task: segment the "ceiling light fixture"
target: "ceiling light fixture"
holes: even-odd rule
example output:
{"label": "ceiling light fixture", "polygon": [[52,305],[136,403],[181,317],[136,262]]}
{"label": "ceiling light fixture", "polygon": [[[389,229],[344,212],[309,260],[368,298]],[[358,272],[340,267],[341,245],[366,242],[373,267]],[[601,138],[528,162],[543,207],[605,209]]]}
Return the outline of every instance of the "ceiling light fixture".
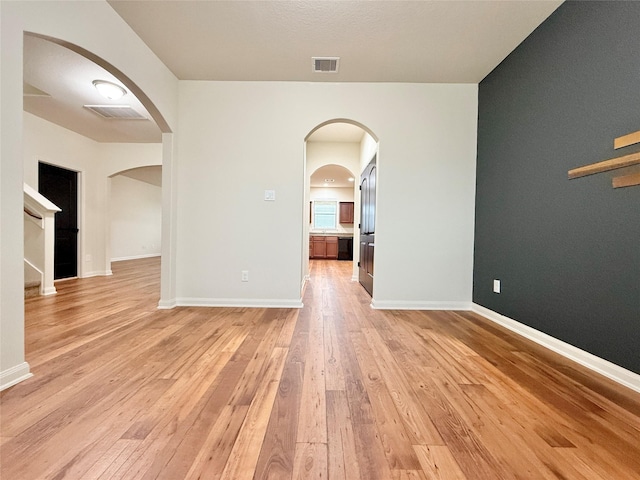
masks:
{"label": "ceiling light fixture", "polygon": [[127,94],[127,91],[122,87],[116,84],[107,81],[99,80],[94,80],[92,83],[99,93],[104,97],[111,100],[119,99],[120,98]]}
{"label": "ceiling light fixture", "polygon": [[354,182],[355,179],[353,177],[349,177],[348,180],[350,182]]}

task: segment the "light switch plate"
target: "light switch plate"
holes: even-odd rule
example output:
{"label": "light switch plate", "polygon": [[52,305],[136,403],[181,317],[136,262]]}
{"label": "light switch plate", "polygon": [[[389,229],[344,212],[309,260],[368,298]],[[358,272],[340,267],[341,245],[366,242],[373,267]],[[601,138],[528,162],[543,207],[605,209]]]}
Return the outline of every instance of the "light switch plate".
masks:
{"label": "light switch plate", "polygon": [[267,201],[275,201],[275,190],[265,190],[264,195],[264,200]]}
{"label": "light switch plate", "polygon": [[500,293],[501,291],[501,281],[497,279],[494,279],[493,282],[493,292],[496,293]]}

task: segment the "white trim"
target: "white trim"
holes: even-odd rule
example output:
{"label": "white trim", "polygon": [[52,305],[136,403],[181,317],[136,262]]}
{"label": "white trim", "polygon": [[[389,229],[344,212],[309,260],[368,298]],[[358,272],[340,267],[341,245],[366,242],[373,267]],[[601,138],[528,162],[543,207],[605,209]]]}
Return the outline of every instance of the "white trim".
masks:
{"label": "white trim", "polygon": [[21,382],[33,376],[30,372],[30,368],[27,362],[22,363],[1,372],[0,373],[0,391],[4,390]]}
{"label": "white trim", "polygon": [[162,253],[152,253],[150,254],[146,254],[130,256],[114,258],[111,259],[111,262],[116,262],[129,260],[144,259],[142,258],[160,257]]}
{"label": "white trim", "polygon": [[301,285],[301,293],[304,293],[305,288],[308,282],[309,284],[310,280],[310,275],[308,274],[303,277]]}
{"label": "white trim", "polygon": [[476,313],[508,329],[553,351],[625,386],[640,393],[640,375],[560,340],[491,310],[472,302],[471,310]]}
{"label": "white trim", "polygon": [[52,287],[44,289],[41,295],[45,296],[54,295],[58,292],[57,291],[55,287]]}
{"label": "white trim", "polygon": [[175,308],[177,305],[175,298],[170,300],[160,300],[158,304],[158,309],[171,309]]}
{"label": "white trim", "polygon": [[357,275],[353,275],[351,279],[352,282],[359,282],[359,276]]}
{"label": "white trim", "polygon": [[103,271],[99,271],[89,272],[78,278],[88,278],[100,276],[109,276],[113,275],[112,271],[110,268],[109,270]]}
{"label": "white trim", "polygon": [[261,308],[303,308],[302,298],[294,300],[278,299],[223,299],[209,298],[176,298],[176,306],[205,307],[238,307]]}
{"label": "white trim", "polygon": [[471,302],[424,301],[398,301],[394,300],[386,301],[382,301],[372,300],[371,307],[375,309],[388,310],[467,310],[467,311],[471,309]]}

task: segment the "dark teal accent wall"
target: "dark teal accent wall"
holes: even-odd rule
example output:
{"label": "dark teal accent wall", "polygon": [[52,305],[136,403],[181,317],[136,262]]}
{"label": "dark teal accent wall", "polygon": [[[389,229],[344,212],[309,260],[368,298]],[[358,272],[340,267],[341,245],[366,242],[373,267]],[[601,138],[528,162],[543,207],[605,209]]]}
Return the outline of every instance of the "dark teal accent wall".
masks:
{"label": "dark teal accent wall", "polygon": [[[567,170],[624,154],[640,151],[640,144],[615,151],[612,139],[640,129],[640,2],[566,2],[479,84],[479,114],[473,298],[474,302],[635,372],[640,374],[640,186],[612,189],[611,177],[640,170],[636,167],[568,181]],[[501,279],[502,294],[492,293],[492,279]]]}

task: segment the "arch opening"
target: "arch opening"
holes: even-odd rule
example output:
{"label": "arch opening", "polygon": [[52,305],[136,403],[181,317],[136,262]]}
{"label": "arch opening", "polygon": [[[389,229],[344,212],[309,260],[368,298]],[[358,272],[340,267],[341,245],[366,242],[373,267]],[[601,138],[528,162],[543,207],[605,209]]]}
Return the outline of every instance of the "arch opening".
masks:
{"label": "arch opening", "polygon": [[[302,280],[302,288],[309,278],[310,259],[322,258],[322,250],[319,258],[314,249],[314,243],[318,235],[335,237],[349,245],[349,256],[348,260],[352,262],[351,281],[357,281],[359,277],[360,200],[359,187],[360,174],[378,150],[378,138],[372,130],[360,122],[345,118],[334,118],[318,124],[304,138],[304,198]],[[332,212],[334,203],[337,218],[335,226],[329,222],[330,228],[323,228],[324,224],[317,222],[315,216],[315,201],[322,201]],[[348,220],[341,218],[341,212]]]}

